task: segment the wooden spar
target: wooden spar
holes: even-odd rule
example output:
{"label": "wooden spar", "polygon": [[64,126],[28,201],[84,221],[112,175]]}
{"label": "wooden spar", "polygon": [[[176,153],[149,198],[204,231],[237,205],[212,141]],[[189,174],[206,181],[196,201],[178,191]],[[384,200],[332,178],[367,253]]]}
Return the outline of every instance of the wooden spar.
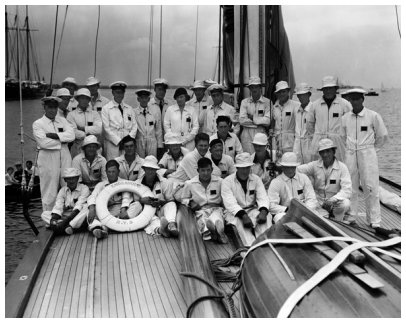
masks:
{"label": "wooden spar", "polygon": [[[182,254],[182,268],[184,272],[190,272],[198,275],[215,284],[216,282],[203,241],[197,227],[194,217],[191,210],[185,206],[181,205],[178,208],[177,216],[179,228],[179,237]],[[208,295],[219,295],[211,287],[194,278],[183,278],[186,297],[190,305],[193,301],[200,297]],[[197,304],[192,312],[192,317],[229,317],[224,307],[221,303],[215,300],[206,300]]]}
{"label": "wooden spar", "polygon": [[[372,276],[368,274],[365,270],[358,266],[354,264],[347,262],[342,263],[342,268],[365,284],[374,289],[377,288],[382,288],[384,285],[379,281]],[[290,223],[285,223],[284,226],[290,231],[302,238],[312,238],[316,237],[295,222]],[[312,244],[312,246],[318,250],[329,259],[333,259],[337,254],[333,249],[324,244]]]}
{"label": "wooden spar", "polygon": [[7,284],[5,291],[6,298],[5,299],[5,318],[22,317],[23,314],[36,280],[50,246],[54,238],[54,234],[53,231],[43,229],[26,252],[26,256],[22,260]]}
{"label": "wooden spar", "polygon": [[[301,220],[302,220],[304,225],[319,236],[324,237],[330,236],[330,234],[326,231],[321,228],[308,219],[303,217]],[[365,262],[365,255],[360,252],[356,250],[352,254],[351,252],[350,259],[351,261],[357,264],[361,264]],[[348,246],[348,243],[341,241],[333,241],[331,244],[334,250],[339,251]]]}
{"label": "wooden spar", "polygon": [[[319,216],[307,208],[296,199],[292,199],[289,209],[288,213],[285,217],[289,215],[296,216],[301,219],[304,215],[311,220],[333,235],[345,236],[348,237],[346,233],[322,217]],[[362,248],[361,250],[366,256],[370,261],[371,263],[381,270],[382,274],[392,281],[394,285],[400,288],[401,284],[401,273],[395,269],[386,262],[372,252],[366,248]]]}

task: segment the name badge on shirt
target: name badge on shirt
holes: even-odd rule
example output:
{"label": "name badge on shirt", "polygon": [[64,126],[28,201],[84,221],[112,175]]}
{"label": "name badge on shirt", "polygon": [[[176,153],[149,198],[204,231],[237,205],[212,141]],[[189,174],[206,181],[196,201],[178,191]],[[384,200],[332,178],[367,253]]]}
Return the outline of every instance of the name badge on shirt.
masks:
{"label": "name badge on shirt", "polygon": [[190,123],[191,122],[191,118],[189,117],[188,117],[185,119],[187,120],[185,121]]}
{"label": "name badge on shirt", "polygon": [[158,190],[155,190],[156,195],[157,194],[161,194],[161,190],[160,189],[156,189]]}
{"label": "name badge on shirt", "polygon": [[73,199],[73,203],[75,203],[76,204],[78,200],[77,198],[75,199]]}
{"label": "name badge on shirt", "polygon": [[87,122],[88,127],[89,126],[93,126],[93,122]]}
{"label": "name badge on shirt", "polygon": [[368,127],[366,126],[361,126],[361,131],[367,131],[368,129]]}
{"label": "name badge on shirt", "polygon": [[129,117],[128,115],[128,121],[131,121],[132,120],[130,115]]}
{"label": "name badge on shirt", "polygon": [[139,171],[138,170],[134,170],[133,173],[133,175],[138,175]]}
{"label": "name badge on shirt", "polygon": [[150,126],[153,126],[154,124],[153,120],[152,122],[151,120],[149,123]]}
{"label": "name badge on shirt", "polygon": [[306,119],[304,119],[304,123],[306,123]]}
{"label": "name badge on shirt", "polygon": [[72,111],[76,110],[76,107],[72,107]]}
{"label": "name badge on shirt", "polygon": [[228,171],[224,170],[220,172],[223,174],[227,174],[227,172]]}
{"label": "name badge on shirt", "polygon": [[210,194],[212,195],[216,195],[216,190],[210,190]]}
{"label": "name badge on shirt", "polygon": [[264,114],[264,110],[258,110],[258,114]]}
{"label": "name badge on shirt", "polygon": [[336,180],[334,179],[330,179],[330,184],[336,184]]}
{"label": "name badge on shirt", "polygon": [[228,150],[231,151],[233,150],[233,147],[228,147]]}
{"label": "name badge on shirt", "polygon": [[303,189],[299,189],[301,190],[297,190],[298,195],[303,194]]}
{"label": "name badge on shirt", "polygon": [[291,112],[286,112],[285,116],[286,115],[287,116],[291,116]]}
{"label": "name badge on shirt", "polygon": [[256,194],[255,193],[255,190],[249,190],[249,194],[252,195]]}
{"label": "name badge on shirt", "polygon": [[207,106],[202,106],[202,109],[205,110],[207,109]]}
{"label": "name badge on shirt", "polygon": [[102,109],[102,107],[97,107],[97,111],[100,112]]}
{"label": "name badge on shirt", "polygon": [[339,113],[333,113],[333,117],[339,117]]}
{"label": "name badge on shirt", "polygon": [[99,173],[100,171],[100,169],[96,169],[92,171],[95,173]]}
{"label": "name badge on shirt", "polygon": [[64,129],[62,128],[58,128],[58,132],[63,132]]}

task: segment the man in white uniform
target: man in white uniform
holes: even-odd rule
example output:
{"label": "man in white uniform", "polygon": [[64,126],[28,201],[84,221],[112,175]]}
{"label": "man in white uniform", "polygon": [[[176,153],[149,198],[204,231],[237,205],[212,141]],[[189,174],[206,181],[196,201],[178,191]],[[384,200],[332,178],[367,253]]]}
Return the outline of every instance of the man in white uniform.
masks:
{"label": "man in white uniform", "polygon": [[67,107],[68,111],[74,111],[77,107],[78,102],[76,100],[74,97],[74,94],[78,87],[77,83],[74,77],[68,77],[64,79],[61,84],[61,88],[67,88],[69,91],[71,96],[70,101]]}
{"label": "man in white uniform", "polygon": [[297,167],[297,171],[305,174],[311,179],[313,179],[313,185],[319,205],[318,213],[324,216],[333,216],[336,220],[350,222],[356,221],[349,215],[344,214],[350,210],[350,200],[352,191],[352,187],[350,174],[346,165],[335,158],[336,146],[331,139],[325,138],[319,141],[319,152],[321,159]]}
{"label": "man in white uniform", "polygon": [[68,114],[70,111],[68,110],[68,106],[71,99],[72,98],[68,89],[66,88],[61,88],[57,90],[56,95],[57,97],[61,99],[61,101],[58,106],[59,107],[58,111],[58,115],[61,117],[62,117],[66,118]]}
{"label": "man in white uniform", "polygon": [[43,211],[51,211],[54,205],[59,187],[65,185],[61,175],[66,168],[71,167],[71,156],[68,147],[68,143],[74,140],[75,136],[73,128],[67,120],[58,116],[58,103],[62,100],[57,97],[50,96],[41,99],[44,105],[45,112],[44,116],[33,123],[33,135],[36,140],[39,151],[37,164],[40,178],[40,185]]}
{"label": "man in white uniform", "polygon": [[93,110],[97,112],[101,115],[102,107],[107,104],[110,100],[99,93],[99,90],[101,81],[94,77],[90,77],[87,79],[86,86],[88,90],[89,90],[91,95],[91,99],[90,104]]}
{"label": "man in white uniform", "polygon": [[241,141],[242,147],[244,152],[254,153],[254,148],[252,144],[254,137],[257,133],[262,133],[267,134],[271,118],[271,104],[269,99],[262,96],[262,83],[259,77],[254,76],[249,78],[249,82],[248,86],[251,92],[251,96],[242,100],[240,108],[239,121],[242,128],[241,137]]}
{"label": "man in white uniform", "polygon": [[186,148],[181,146],[182,142],[176,134],[165,134],[165,144],[168,149],[164,154],[158,164],[161,168],[166,171],[162,174],[165,178],[169,175],[176,171],[180,163],[183,159],[189,152]]}
{"label": "man in white uniform", "polygon": [[337,145],[336,158],[340,161],[344,162],[345,152],[345,141],[340,136],[342,129],[342,118],[344,114],[351,110],[351,106],[349,102],[340,97],[338,97],[336,93],[338,88],[337,79],[331,76],[325,76],[322,81],[322,88],[323,94],[322,98],[314,101],[308,112],[307,122],[310,133],[314,132],[311,148],[312,154],[312,160],[317,160],[319,156],[317,151],[319,141],[324,138],[329,138]]}
{"label": "man in white uniform", "polygon": [[137,131],[137,124],[134,109],[123,101],[127,84],[121,81],[111,83],[110,87],[112,90],[113,99],[102,108],[102,120],[105,139],[105,156],[108,161],[117,157],[120,155],[119,143],[125,136],[129,135],[133,138],[135,138]]}
{"label": "man in white uniform", "polygon": [[231,130],[232,124],[231,120],[229,116],[218,116],[216,120],[217,128],[217,132],[210,137],[210,141],[216,139],[220,139],[223,143],[223,153],[230,156],[234,161],[236,155],[243,152],[242,146],[240,141],[235,133],[229,131]]}
{"label": "man in white uniform", "polygon": [[[191,88],[194,92],[194,96],[186,103],[189,105],[193,107],[194,107],[196,115],[199,116],[202,111],[203,110],[207,110],[207,108],[213,104],[213,102],[211,98],[206,92],[206,87],[204,83],[204,81],[198,80],[196,80]],[[199,124],[199,131],[200,133],[203,127],[203,123]]]}
{"label": "man in white uniform", "polygon": [[386,142],[388,138],[388,133],[381,116],[376,112],[369,109],[365,108],[363,104],[366,91],[360,88],[347,90],[348,99],[352,106],[352,111],[345,114],[342,121],[342,140],[346,140],[346,157],[345,162],[351,174],[352,185],[351,214],[355,216],[358,211],[358,200],[359,184],[361,184],[366,201],[366,215],[368,223],[374,228],[380,227],[381,217],[379,195],[379,172],[377,152]]}
{"label": "man in white uniform", "polygon": [[121,149],[123,150],[123,154],[114,159],[119,163],[119,175],[121,179],[136,181],[134,180],[138,179],[142,172],[141,168],[144,161],[136,152],[136,143],[135,139],[129,136],[125,136],[120,143]]}
{"label": "man in white uniform", "polygon": [[235,167],[237,168],[237,172],[223,179],[221,187],[221,194],[226,211],[226,222],[235,225],[244,246],[251,246],[255,239],[268,228],[272,226],[272,217],[269,211],[269,200],[264,186],[261,179],[256,175],[251,173],[252,160],[250,154],[245,152],[237,155]]}

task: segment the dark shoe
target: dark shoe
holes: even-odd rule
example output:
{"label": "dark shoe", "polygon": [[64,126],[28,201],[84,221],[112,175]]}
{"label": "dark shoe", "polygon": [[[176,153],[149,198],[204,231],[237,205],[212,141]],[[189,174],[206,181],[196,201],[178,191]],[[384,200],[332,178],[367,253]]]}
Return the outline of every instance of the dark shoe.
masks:
{"label": "dark shoe", "polygon": [[179,233],[176,222],[170,222],[168,225],[168,229],[171,235],[175,237],[178,237]]}
{"label": "dark shoe", "polygon": [[96,228],[92,231],[94,236],[98,239],[102,239],[107,237],[108,236],[108,232],[99,227]]}
{"label": "dark shoe", "polygon": [[159,232],[163,237],[168,238],[170,237],[170,231],[168,229],[168,222],[166,218],[164,217],[163,216],[160,220],[160,225]]}
{"label": "dark shoe", "polygon": [[65,228],[65,233],[69,235],[72,235],[74,232],[72,227],[70,226],[69,226]]}
{"label": "dark shoe", "polygon": [[219,239],[216,228],[215,224],[209,219],[206,222],[206,226],[209,231],[211,236],[211,240],[215,241],[219,241]]}

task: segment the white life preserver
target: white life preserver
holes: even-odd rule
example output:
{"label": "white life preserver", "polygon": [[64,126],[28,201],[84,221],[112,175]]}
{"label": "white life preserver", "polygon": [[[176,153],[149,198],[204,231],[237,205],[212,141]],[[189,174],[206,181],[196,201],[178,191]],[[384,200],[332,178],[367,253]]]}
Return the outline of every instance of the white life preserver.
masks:
{"label": "white life preserver", "polygon": [[109,199],[115,194],[122,192],[129,192],[134,193],[141,197],[149,196],[153,197],[153,195],[149,188],[133,181],[119,181],[109,185],[101,191],[96,200],[96,213],[101,223],[110,229],[121,232],[127,232],[142,229],[147,226],[154,215],[157,209],[149,205],[144,205],[142,212],[137,217],[129,219],[120,219],[111,215],[107,207]]}

